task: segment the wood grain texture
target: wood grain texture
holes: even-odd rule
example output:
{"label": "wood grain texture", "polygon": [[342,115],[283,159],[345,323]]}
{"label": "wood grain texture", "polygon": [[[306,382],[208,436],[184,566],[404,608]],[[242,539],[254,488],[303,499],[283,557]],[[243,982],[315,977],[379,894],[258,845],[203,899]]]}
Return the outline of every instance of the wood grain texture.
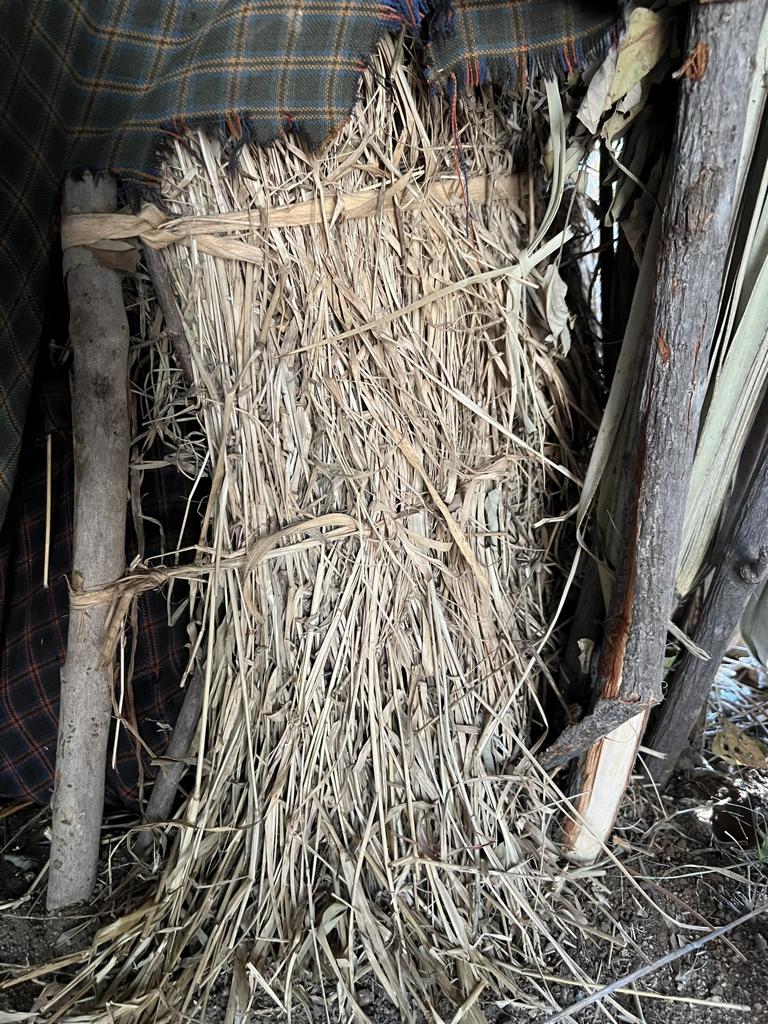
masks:
{"label": "wood grain texture", "polygon": [[695,642],[710,654],[710,661],[705,662],[686,653],[647,741],[649,747],[666,755],[666,760],[653,759],[649,767],[652,776],[659,785],[666,785],[706,700],[735,628],[757,585],[763,582],[768,572],[768,446],[763,452],[721,557],[716,567],[705,601],[701,618],[694,637]]}
{"label": "wood grain texture", "polygon": [[[628,704],[650,705],[659,702],[668,622],[672,611],[675,573],[708,364],[718,314],[720,290],[726,264],[730,231],[737,202],[735,193],[739,155],[760,27],[764,13],[762,0],[697,6],[692,11],[687,49],[707,45],[710,57],[704,78],[683,80],[673,150],[673,165],[663,221],[654,301],[648,317],[646,367],[637,418],[637,434],[630,448],[628,469],[636,481],[635,501],[630,509],[626,551],[615,585],[608,634],[597,676],[607,697],[614,692]],[[625,648],[620,666],[612,658],[616,646]]]}
{"label": "wood grain texture", "polygon": [[[75,495],[72,588],[74,592],[102,587],[120,576],[124,568],[129,446],[128,375],[128,326],[119,274],[100,265],[92,251],[74,248],[66,254],[64,263],[70,307],[70,337],[73,358],[72,411],[75,472]],[[108,735],[112,708],[112,665],[99,665],[109,605],[101,604],[86,608],[71,607],[66,657],[62,677],[47,905],[50,910],[72,905],[88,898],[95,884],[102,822]],[[108,212],[117,208],[115,179],[86,175],[80,180],[67,179],[64,190],[64,211]]]}

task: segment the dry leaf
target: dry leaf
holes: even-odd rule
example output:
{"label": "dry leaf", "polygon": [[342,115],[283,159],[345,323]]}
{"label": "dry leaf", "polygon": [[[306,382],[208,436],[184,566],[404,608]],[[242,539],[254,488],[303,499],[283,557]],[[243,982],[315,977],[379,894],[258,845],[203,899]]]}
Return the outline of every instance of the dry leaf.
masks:
{"label": "dry leaf", "polygon": [[602,135],[609,142],[622,131],[630,125],[644,108],[649,87],[648,82],[637,82],[619,102],[614,113],[608,119],[602,129]]}
{"label": "dry leaf", "polygon": [[580,669],[583,675],[589,675],[591,664],[595,643],[592,639],[582,638],[577,641],[579,652],[579,663]]}
{"label": "dry leaf", "polygon": [[578,118],[593,134],[597,133],[601,117],[610,104],[608,100],[616,70],[618,51],[611,50],[590,81],[587,91],[578,111]]}
{"label": "dry leaf", "polygon": [[627,30],[620,44],[614,77],[608,94],[606,109],[628,94],[632,87],[650,73],[665,53],[667,46],[667,22],[651,10],[641,7],[634,10],[629,18]]}
{"label": "dry leaf", "polygon": [[602,115],[621,100],[625,99],[622,110],[617,111],[618,119],[612,123],[611,131],[606,137],[611,138],[618,130],[636,116],[644,102],[644,91],[638,93],[637,89],[663,56],[667,47],[667,25],[665,19],[645,8],[636,8],[629,17],[627,30],[617,51],[611,51],[592,79],[578,113],[578,118],[592,133],[597,133]]}
{"label": "dry leaf", "polygon": [[730,722],[725,722],[721,731],[714,739],[712,745],[713,753],[731,763],[747,767],[758,768],[768,768],[768,748],[764,744],[743,732]]}
{"label": "dry leaf", "polygon": [[571,345],[570,325],[571,319],[566,299],[567,293],[567,288],[556,266],[552,264],[545,270],[543,287],[545,292],[546,302],[546,319],[551,332],[546,340],[550,342],[559,342],[563,356],[567,355]]}

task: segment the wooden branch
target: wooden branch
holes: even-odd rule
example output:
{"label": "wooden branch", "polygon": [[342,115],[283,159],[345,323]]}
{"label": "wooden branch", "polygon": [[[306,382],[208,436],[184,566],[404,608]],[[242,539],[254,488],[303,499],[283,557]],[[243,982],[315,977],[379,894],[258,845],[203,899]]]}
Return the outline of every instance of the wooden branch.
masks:
{"label": "wooden branch", "polygon": [[598,701],[593,712],[568,727],[553,745],[540,756],[539,761],[546,771],[551,771],[567,763],[575,757],[580,756],[597,742],[621,726],[638,713],[636,707],[628,708],[626,703],[617,699],[602,698]]}
{"label": "wooden branch", "polygon": [[[125,532],[129,461],[128,362],[128,326],[119,274],[99,264],[97,251],[75,248],[65,253],[64,264],[70,307],[70,336],[73,356],[72,407],[75,474],[75,495],[72,593],[105,586],[123,573],[125,557]],[[99,604],[86,608],[74,606],[70,609],[67,653],[61,676],[61,692],[47,904],[50,910],[68,906],[88,898],[95,884],[102,821],[108,734],[112,709],[112,667],[99,665],[109,605]],[[64,186],[64,212],[110,212],[116,209],[116,182],[107,177],[96,179],[87,174],[79,182],[69,177]]]}
{"label": "wooden branch", "polygon": [[[701,76],[686,76],[682,80],[659,248],[654,294],[646,325],[645,361],[634,419],[625,454],[631,493],[623,518],[623,550],[617,566],[597,679],[601,699],[623,708],[624,723],[636,720],[661,699],[662,668],[689,480],[734,211],[739,153],[755,62],[756,47],[764,11],[762,0],[749,0],[737,4],[697,6],[692,9],[688,33],[689,51],[702,44],[709,57]],[[589,760],[578,809],[589,829],[598,803],[600,824],[593,848],[596,852],[608,834],[628,779],[627,752],[608,736]],[[585,750],[568,729],[549,755],[559,757],[568,743],[571,753]],[[640,732],[623,727],[621,744],[638,745]],[[613,781],[608,791],[592,794],[592,784],[597,776]],[[614,773],[600,769],[601,760],[616,757],[622,769]],[[583,826],[575,822],[567,834],[574,843]]]}
{"label": "wooden branch", "polygon": [[701,618],[694,637],[695,643],[707,650],[711,657],[707,663],[685,653],[647,742],[648,747],[666,755],[666,760],[652,759],[649,769],[654,781],[664,786],[671,776],[681,752],[705,703],[733,633],[755,589],[765,579],[768,568],[768,445],[763,452],[707,593]]}
{"label": "wooden branch", "polygon": [[[145,819],[149,822],[165,821],[170,815],[175,797],[184,774],[188,767],[185,761],[197,728],[203,704],[205,684],[205,673],[198,670],[193,674],[185,695],[184,700],[163,760],[167,762],[161,765],[146,808]],[[139,835],[136,844],[136,850],[140,855],[147,850],[151,844],[151,832],[147,830]]]}
{"label": "wooden branch", "polygon": [[144,250],[145,260],[164,319],[165,331],[182,373],[186,386],[191,387],[194,381],[191,354],[183,323],[161,254],[146,244]]}

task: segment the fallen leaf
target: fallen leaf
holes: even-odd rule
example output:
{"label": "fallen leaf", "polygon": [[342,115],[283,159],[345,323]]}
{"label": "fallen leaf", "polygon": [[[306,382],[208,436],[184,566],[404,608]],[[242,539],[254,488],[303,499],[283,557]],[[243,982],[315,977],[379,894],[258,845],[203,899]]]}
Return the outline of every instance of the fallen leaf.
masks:
{"label": "fallen leaf", "polygon": [[744,732],[730,722],[725,722],[720,733],[715,736],[712,745],[713,753],[731,763],[747,767],[758,768],[768,768],[768,747]]}
{"label": "fallen leaf", "polygon": [[667,49],[667,22],[648,8],[637,8],[630,14],[626,32],[617,50],[611,50],[592,78],[578,112],[578,119],[593,133],[597,133],[602,116],[616,104],[623,101],[609,121],[610,127],[606,136],[609,140],[623,127],[630,123],[644,106],[647,90],[640,85],[660,61]]}

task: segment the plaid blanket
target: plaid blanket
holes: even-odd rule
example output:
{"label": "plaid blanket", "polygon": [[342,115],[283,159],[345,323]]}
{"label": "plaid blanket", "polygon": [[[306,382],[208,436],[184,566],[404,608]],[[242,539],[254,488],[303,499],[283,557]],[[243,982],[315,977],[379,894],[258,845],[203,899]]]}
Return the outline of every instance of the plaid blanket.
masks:
{"label": "plaid blanket", "polygon": [[427,71],[436,86],[455,82],[468,87],[491,81],[507,84],[536,73],[581,67],[605,45],[616,25],[622,0],[162,0],[0,0],[0,329],[4,357],[0,366],[0,525],[4,519],[17,464],[40,336],[58,190],[63,175],[76,168],[110,169],[126,178],[149,178],[158,163],[157,148],[163,129],[178,120],[215,125],[236,117],[245,136],[266,144],[286,132],[296,132],[315,148],[348,114],[355,101],[360,73],[381,35],[404,28],[426,39]]}
{"label": "plaid blanket", "polygon": [[[68,369],[57,369],[42,355],[33,389],[16,485],[0,537],[0,802],[21,800],[48,801],[52,790],[57,740],[60,675],[66,650],[69,608],[68,581],[72,568],[73,485],[74,474]],[[137,602],[134,635],[129,628],[124,653],[126,667],[130,662],[134,638],[133,675],[123,697],[114,768],[110,759],[106,780],[106,797],[110,802],[138,807],[140,773],[152,774],[148,757],[162,755],[184,695],[178,684],[188,658],[187,620],[182,613],[170,627],[166,594],[155,592],[142,595]],[[161,553],[161,536],[155,522],[164,523],[167,546],[177,541],[191,485],[173,466],[146,472],[142,497],[145,556]],[[51,435],[52,497],[48,586],[44,585],[46,518],[47,436]],[[130,559],[137,553],[137,539],[129,517],[126,555]],[[198,522],[190,526],[183,543],[193,543]],[[142,748],[128,731],[137,726]],[[109,750],[113,750],[116,725],[113,719]]]}

